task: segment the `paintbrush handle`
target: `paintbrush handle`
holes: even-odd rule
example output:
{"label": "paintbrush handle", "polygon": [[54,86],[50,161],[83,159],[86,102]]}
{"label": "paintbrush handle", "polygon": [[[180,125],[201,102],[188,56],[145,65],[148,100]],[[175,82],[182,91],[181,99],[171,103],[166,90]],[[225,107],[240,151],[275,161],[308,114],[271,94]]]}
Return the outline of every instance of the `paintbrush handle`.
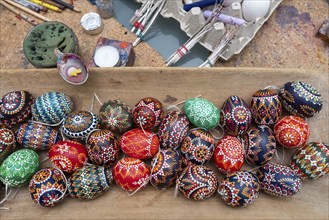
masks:
{"label": "paintbrush handle", "polygon": [[64,6],[69,9],[77,12],[82,12],[79,10],[74,6],[63,1],[59,0],[51,0],[53,1]]}
{"label": "paintbrush handle", "polygon": [[183,9],[188,12],[189,11],[193,8],[196,7],[204,8],[205,7],[217,4],[221,4],[225,1],[223,0],[203,0],[189,4],[184,5]]}
{"label": "paintbrush handle", "polygon": [[49,21],[51,20],[47,18],[29,9],[14,2],[9,0],[3,0],[7,3],[27,13],[44,21]]}

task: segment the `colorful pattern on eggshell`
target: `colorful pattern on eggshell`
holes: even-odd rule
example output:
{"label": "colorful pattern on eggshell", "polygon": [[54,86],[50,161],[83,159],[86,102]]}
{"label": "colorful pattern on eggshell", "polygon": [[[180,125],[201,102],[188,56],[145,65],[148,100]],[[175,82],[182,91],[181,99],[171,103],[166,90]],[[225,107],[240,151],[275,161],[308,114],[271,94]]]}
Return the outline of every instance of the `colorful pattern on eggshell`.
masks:
{"label": "colorful pattern on eggshell", "polygon": [[222,197],[222,198],[227,205],[235,207],[238,206],[246,206],[254,202],[254,200],[258,197],[260,189],[260,184],[258,179],[256,175],[250,172],[244,171],[239,171],[228,174],[221,183],[219,187],[218,192]]}
{"label": "colorful pattern on eggshell", "polygon": [[89,111],[81,110],[82,111],[73,112],[69,114],[68,114],[63,123],[62,129],[64,134],[69,138],[74,139],[78,139],[83,140],[94,130],[98,128],[99,123],[99,119],[97,115]]}
{"label": "colorful pattern on eggshell", "polygon": [[218,181],[216,176],[214,172],[210,168],[200,165],[190,165],[184,169],[177,180],[176,184],[178,185],[178,188],[186,198],[190,198],[196,200],[201,200],[206,199],[212,196],[216,191],[218,187]]}
{"label": "colorful pattern on eggshell", "polygon": [[329,173],[329,150],[328,145],[323,143],[317,142],[312,142],[297,150],[293,156],[291,161],[290,166],[302,179],[316,179]]}
{"label": "colorful pattern on eggshell", "polygon": [[31,195],[32,199],[35,203],[45,207],[49,207],[54,206],[60,203],[64,198],[66,190],[66,179],[63,173],[58,170],[59,169],[53,168],[44,168],[35,173],[30,181],[29,186],[29,191]]}
{"label": "colorful pattern on eggshell", "polygon": [[63,120],[73,109],[73,102],[71,98],[65,94],[60,92],[48,92],[38,97],[32,107],[32,115],[34,120],[37,121],[49,124],[56,124]]}
{"label": "colorful pattern on eggshell", "polygon": [[187,99],[184,105],[184,111],[190,122],[196,127],[200,127],[202,128],[209,129],[213,128],[217,126],[220,120],[220,114],[218,108],[211,102],[205,99],[201,98],[189,98],[191,99]]}
{"label": "colorful pattern on eggshell", "polygon": [[6,128],[0,128],[0,164],[15,148],[15,136],[13,132],[10,129]]}

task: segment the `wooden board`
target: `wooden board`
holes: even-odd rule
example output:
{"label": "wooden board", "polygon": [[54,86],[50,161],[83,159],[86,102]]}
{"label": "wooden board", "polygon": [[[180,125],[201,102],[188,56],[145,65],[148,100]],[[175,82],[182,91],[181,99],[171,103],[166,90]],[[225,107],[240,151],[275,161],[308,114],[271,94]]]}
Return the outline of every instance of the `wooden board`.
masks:
{"label": "wooden board", "polygon": [[[301,80],[312,84],[322,93],[324,101],[322,112],[314,118],[308,119],[311,131],[310,141],[316,141],[329,142],[328,121],[328,74],[304,70],[220,68],[205,69],[143,68],[113,68],[109,69],[93,69],[87,82],[81,86],[70,85],[60,78],[56,69],[40,70],[0,70],[0,96],[10,91],[23,89],[31,92],[35,97],[49,91],[60,91],[72,96],[75,102],[76,109],[90,109],[92,93],[96,93],[103,102],[108,99],[121,99],[133,106],[139,99],[149,96],[157,97],[165,106],[199,95],[212,101],[220,108],[226,98],[231,95],[238,95],[248,102],[252,94],[257,90],[270,85],[279,86],[290,80]],[[328,187],[328,176],[312,181],[303,181],[303,187],[298,194],[290,198],[278,198],[262,193],[254,203],[245,208],[232,208],[225,205],[218,194],[209,199],[198,202],[185,199],[181,194],[178,198],[173,197],[174,187],[164,191],[158,191],[149,184],[145,189],[130,197],[123,191],[113,184],[110,190],[96,200],[90,201],[80,201],[76,199],[67,197],[59,206],[52,208],[39,207],[31,200],[27,187],[22,187],[15,199],[4,204],[11,209],[7,211],[0,211],[0,219],[19,219],[23,218],[32,219],[280,219],[328,219],[329,196]],[[293,152],[286,150],[286,164]],[[96,113],[100,107],[97,102],[94,109]]]}

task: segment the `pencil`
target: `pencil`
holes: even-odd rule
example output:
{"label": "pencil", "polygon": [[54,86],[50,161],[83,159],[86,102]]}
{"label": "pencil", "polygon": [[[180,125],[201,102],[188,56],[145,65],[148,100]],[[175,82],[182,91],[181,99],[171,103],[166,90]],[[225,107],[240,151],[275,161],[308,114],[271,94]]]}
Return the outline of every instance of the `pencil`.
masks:
{"label": "pencil", "polygon": [[62,10],[55,6],[41,1],[39,0],[28,0],[34,3],[42,6],[54,11],[58,12],[62,12]]}
{"label": "pencil", "polygon": [[34,26],[38,25],[39,23],[35,20],[30,18],[24,14],[15,9],[14,7],[5,2],[1,1],[0,2],[1,6],[2,5],[9,10],[15,14],[19,18],[21,18]]}
{"label": "pencil", "polygon": [[43,0],[43,2],[53,5],[57,7],[63,11],[64,9],[65,11],[65,6],[61,5],[50,0]]}
{"label": "pencil", "polygon": [[51,0],[53,1],[64,6],[69,9],[76,12],[82,12],[74,6],[72,5],[67,3],[60,0]]}
{"label": "pencil", "polygon": [[48,9],[44,7],[31,2],[27,0],[18,0],[24,2],[25,2],[31,5],[35,5],[33,6],[40,8],[41,11],[46,12],[48,11]]}
{"label": "pencil", "polygon": [[51,20],[33,11],[18,4],[12,1],[8,0],[2,0],[9,4],[27,13],[44,21],[49,21]]}
{"label": "pencil", "polygon": [[29,4],[29,2],[26,2],[22,0],[12,0],[15,2],[18,4],[19,4],[32,10],[38,13],[42,10],[38,7],[34,7],[36,6]]}

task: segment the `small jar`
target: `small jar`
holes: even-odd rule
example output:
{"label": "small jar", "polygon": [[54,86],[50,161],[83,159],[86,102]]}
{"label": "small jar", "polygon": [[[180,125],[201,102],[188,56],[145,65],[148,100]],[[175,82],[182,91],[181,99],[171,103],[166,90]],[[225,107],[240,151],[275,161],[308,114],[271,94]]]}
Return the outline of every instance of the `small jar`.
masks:
{"label": "small jar", "polygon": [[107,19],[113,17],[114,13],[113,0],[96,0],[95,3],[96,3],[97,11],[103,19]]}
{"label": "small jar", "polygon": [[85,14],[81,19],[81,24],[85,32],[90,35],[96,35],[102,32],[104,26],[101,18],[99,14],[92,12]]}

